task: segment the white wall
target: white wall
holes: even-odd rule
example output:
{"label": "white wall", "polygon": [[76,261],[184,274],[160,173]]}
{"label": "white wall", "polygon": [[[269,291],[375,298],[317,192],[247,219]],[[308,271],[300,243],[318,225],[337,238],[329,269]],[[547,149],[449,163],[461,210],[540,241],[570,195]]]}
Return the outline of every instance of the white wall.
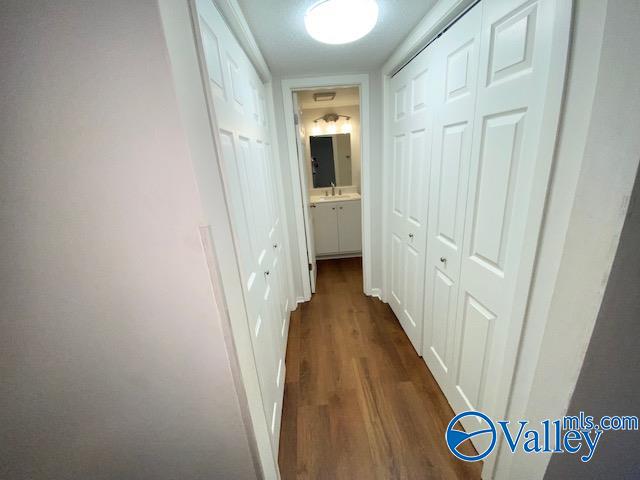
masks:
{"label": "white wall", "polygon": [[[314,125],[314,120],[328,113],[334,113],[351,117],[350,121],[352,128],[350,135],[351,159],[351,167],[352,182],[343,185],[352,185],[356,187],[356,191],[360,193],[360,176],[361,166],[360,143],[360,118],[359,107],[356,105],[346,106],[306,109],[302,110],[302,120],[305,131],[305,153],[307,161],[307,166],[310,165],[310,142],[309,138],[312,134],[312,130]],[[313,183],[311,169],[307,168],[305,172],[307,179],[308,190],[310,193],[313,188]],[[337,133],[342,133],[339,128]],[[341,123],[345,119],[340,119]]]}
{"label": "white wall", "polygon": [[[631,126],[640,124],[640,65],[636,61],[640,32],[637,28],[640,17],[640,5],[634,0],[603,2],[599,0],[582,0],[575,3],[573,34],[564,106],[544,227],[540,243],[537,264],[508,413],[510,419],[525,418],[533,422],[546,418],[558,418],[565,413],[579,373],[598,312],[623,223],[640,156],[640,137],[632,134]],[[500,452],[495,478],[541,478],[551,455],[512,455],[503,448]]]}
{"label": "white wall", "polygon": [[198,227],[205,222],[180,119],[156,1],[18,1],[3,2],[3,27],[0,31],[0,60],[2,65],[0,135],[0,220],[2,227],[0,310],[0,433],[2,477],[7,479],[222,478],[253,478],[257,475],[237,392],[232,376],[233,358],[225,341],[223,299],[215,296],[202,245]]}

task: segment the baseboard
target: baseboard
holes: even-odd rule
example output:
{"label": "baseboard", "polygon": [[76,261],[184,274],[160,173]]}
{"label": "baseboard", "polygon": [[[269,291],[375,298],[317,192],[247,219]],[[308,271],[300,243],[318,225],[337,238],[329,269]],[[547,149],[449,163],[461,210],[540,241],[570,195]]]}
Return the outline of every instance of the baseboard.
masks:
{"label": "baseboard", "polygon": [[303,297],[297,297],[296,302],[297,304],[304,303],[310,300]]}
{"label": "baseboard", "polygon": [[334,259],[353,258],[362,257],[362,253],[360,252],[356,252],[352,253],[348,253],[331,255],[316,256],[317,261]]}
{"label": "baseboard", "polygon": [[377,298],[382,301],[382,293],[380,288],[372,288],[370,291],[370,296]]}

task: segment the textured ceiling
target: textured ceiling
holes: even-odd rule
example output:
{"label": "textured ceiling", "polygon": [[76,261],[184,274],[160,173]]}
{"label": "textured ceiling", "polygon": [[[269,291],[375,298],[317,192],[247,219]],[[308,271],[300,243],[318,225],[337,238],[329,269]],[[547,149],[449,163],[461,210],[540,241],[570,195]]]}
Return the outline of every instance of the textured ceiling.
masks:
{"label": "textured ceiling", "polygon": [[[359,92],[358,87],[352,87],[348,88],[338,88],[328,89],[310,90],[298,91],[298,103],[301,109],[305,109],[324,108],[329,107],[350,106],[359,104]],[[328,91],[332,91],[336,93],[335,99],[328,101],[314,101],[313,94],[317,92],[325,92]]]}
{"label": "textured ceiling", "polygon": [[379,10],[378,23],[367,36],[350,44],[338,45],[330,45],[317,42],[308,35],[304,26],[304,15],[308,7],[314,4],[317,0],[238,0],[242,10],[273,75],[281,77],[316,74],[356,73],[372,71],[381,66],[394,50],[434,4],[436,0],[378,0]]}

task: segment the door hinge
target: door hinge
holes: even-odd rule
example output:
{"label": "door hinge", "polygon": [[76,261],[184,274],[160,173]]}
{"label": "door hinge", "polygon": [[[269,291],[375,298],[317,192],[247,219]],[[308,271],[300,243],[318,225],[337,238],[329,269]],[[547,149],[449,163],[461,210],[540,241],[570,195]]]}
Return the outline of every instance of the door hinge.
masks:
{"label": "door hinge", "polygon": [[294,124],[297,126],[299,123],[299,118],[297,113],[294,113]]}
{"label": "door hinge", "polygon": [[308,266],[309,271],[312,271],[313,270],[313,266],[312,263],[309,263]]}

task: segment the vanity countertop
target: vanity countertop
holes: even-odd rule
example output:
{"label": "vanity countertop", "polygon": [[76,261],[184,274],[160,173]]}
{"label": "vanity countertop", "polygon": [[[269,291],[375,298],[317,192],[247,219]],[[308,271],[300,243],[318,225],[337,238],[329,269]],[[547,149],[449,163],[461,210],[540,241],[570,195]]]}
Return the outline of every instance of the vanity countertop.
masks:
{"label": "vanity countertop", "polygon": [[344,193],[341,195],[337,194],[333,196],[331,195],[314,195],[310,196],[310,203],[313,204],[333,202],[347,201],[360,200],[362,196],[358,193]]}

